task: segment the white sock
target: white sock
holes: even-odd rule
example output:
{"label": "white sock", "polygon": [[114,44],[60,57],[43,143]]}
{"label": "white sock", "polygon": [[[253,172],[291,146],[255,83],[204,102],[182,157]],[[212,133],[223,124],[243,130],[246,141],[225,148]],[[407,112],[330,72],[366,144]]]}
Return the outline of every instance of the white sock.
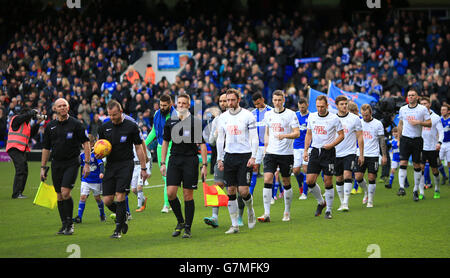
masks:
{"label": "white sock", "polygon": [[414,191],[418,191],[421,177],[422,177],[421,171],[414,171]]}
{"label": "white sock", "polygon": [[337,185],[336,183],[336,190],[338,194],[339,200],[340,198],[340,203],[343,204],[341,203],[345,203],[344,198],[344,186],[342,185]]}
{"label": "white sock", "polygon": [[376,188],[376,184],[369,184],[368,189],[368,201],[369,203],[373,203],[374,196]]}
{"label": "white sock", "polygon": [[237,227],[238,225],[238,204],[237,199],[235,200],[229,200],[228,204],[228,208],[231,220],[232,226]]}
{"label": "white sock", "polygon": [[435,189],[435,191],[439,191],[440,189],[440,177],[439,173],[436,175],[434,175]]}
{"label": "white sock", "polygon": [[142,190],[141,190],[137,192],[138,203],[138,207],[141,207],[143,205],[144,201],[145,198]]}
{"label": "white sock", "polygon": [[216,219],[218,219],[218,217],[219,207],[212,207],[212,217]]}
{"label": "white sock", "polygon": [[333,204],[334,196],[334,189],[332,188],[328,189],[325,189],[325,196],[327,209],[325,210],[331,212]]}
{"label": "white sock", "polygon": [[344,183],[344,197],[343,202],[348,205],[352,187],[352,183]]}
{"label": "white sock", "polygon": [[362,182],[358,182],[358,185],[361,186],[361,187],[364,191],[365,196],[368,196],[368,190],[367,185],[365,180],[363,178]]}
{"label": "white sock", "polygon": [[251,194],[249,192],[250,198],[249,200],[245,200],[243,199],[245,205],[247,208],[247,212],[249,216],[253,211],[253,198]]}
{"label": "white sock", "polygon": [[263,199],[264,209],[264,213],[266,216],[270,216],[270,210],[272,195],[272,189],[267,188],[263,188]]}
{"label": "white sock", "polygon": [[405,180],[407,175],[407,169],[405,169],[399,168],[398,176],[399,182],[399,184],[400,188],[404,188],[405,184]]}
{"label": "white sock", "polygon": [[424,174],[421,174],[421,177],[419,185],[420,194],[424,195],[424,185],[425,187],[424,180]]}
{"label": "white sock", "polygon": [[324,202],[321,192],[321,190],[318,184],[317,184],[312,188],[310,188],[310,194],[311,192],[316,199],[319,204],[323,204]]}
{"label": "white sock", "polygon": [[289,212],[290,214],[290,210],[293,197],[293,191],[291,187],[290,189],[286,190],[285,188],[284,195],[285,207],[285,211],[283,212]]}

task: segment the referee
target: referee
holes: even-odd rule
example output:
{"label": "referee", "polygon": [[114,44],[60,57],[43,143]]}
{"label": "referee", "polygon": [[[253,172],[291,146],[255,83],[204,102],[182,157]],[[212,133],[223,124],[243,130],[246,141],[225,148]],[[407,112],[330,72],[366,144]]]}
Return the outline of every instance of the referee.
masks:
{"label": "referee", "polygon": [[[160,171],[163,176],[167,176],[167,189],[169,202],[178,222],[172,237],[179,236],[184,228],[183,238],[191,238],[191,228],[193,221],[195,206],[193,198],[193,191],[197,189],[199,161],[198,156],[198,144],[200,144],[201,155],[203,163],[201,173],[203,179],[206,179],[207,173],[207,149],[202,132],[202,123],[200,119],[195,118],[189,113],[190,103],[190,97],[186,94],[180,94],[177,99],[177,110],[178,116],[172,116],[166,123],[164,127],[162,150]],[[185,207],[185,220],[183,216],[180,202],[177,196],[178,187],[182,184],[183,182],[183,195]],[[169,162],[166,170],[166,157],[170,141],[172,141]]]}
{"label": "referee", "polygon": [[[50,157],[50,150],[52,159],[51,164],[53,185],[57,194],[57,201],[60,218],[62,222],[62,226],[57,234],[72,235],[74,231],[72,218],[73,214],[73,200],[71,196],[71,190],[73,189],[77,176],[80,163],[79,158],[81,145],[83,146],[85,157],[89,158],[91,154],[89,140],[87,133],[80,121],[73,117],[69,116],[69,104],[65,99],[61,98],[54,103],[53,108],[58,118],[49,122],[45,130],[43,144],[40,176],[42,181],[46,181],[48,168],[46,165]],[[83,176],[86,177],[90,174],[90,161],[88,160],[83,168]]]}
{"label": "referee", "polygon": [[111,143],[112,147],[111,153],[106,158],[105,174],[103,180],[103,189],[104,203],[112,212],[116,213],[116,227],[113,234],[109,237],[114,238],[120,238],[122,233],[126,234],[128,230],[126,211],[126,197],[130,190],[130,186],[134,168],[134,161],[133,144],[141,166],[141,176],[144,183],[148,176],[146,165],[146,155],[142,147],[143,138],[136,123],[126,118],[119,102],[112,100],[107,103],[107,111],[111,121],[104,123],[99,129],[98,133],[99,139],[106,139]]}

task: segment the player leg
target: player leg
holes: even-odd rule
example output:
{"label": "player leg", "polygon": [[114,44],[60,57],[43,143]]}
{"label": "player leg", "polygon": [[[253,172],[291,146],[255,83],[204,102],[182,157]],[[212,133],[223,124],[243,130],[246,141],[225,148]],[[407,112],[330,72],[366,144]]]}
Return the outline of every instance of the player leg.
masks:
{"label": "player leg", "polygon": [[238,213],[237,190],[238,181],[237,177],[237,173],[236,160],[235,155],[225,154],[223,162],[224,166],[224,177],[227,187],[227,193],[229,198],[228,205],[228,209],[231,221],[231,227],[224,234],[231,234],[239,232],[238,217]]}
{"label": "player leg", "polygon": [[64,204],[64,214],[66,221],[66,228],[63,235],[71,235],[74,233],[73,216],[73,200],[71,194],[73,188],[78,174],[79,165],[74,165],[66,168],[63,175],[61,185],[61,194],[62,200]]}
{"label": "player leg", "polygon": [[90,188],[86,182],[81,182],[80,191],[80,198],[78,208],[78,212],[77,216],[73,219],[73,222],[78,223],[82,223],[82,219],[85,208],[86,201],[88,197],[90,192]]}
{"label": "player leg", "polygon": [[[205,217],[204,220],[205,224],[212,226],[213,228],[217,228],[219,225],[218,226],[218,221],[219,207],[212,207],[212,216],[210,217]],[[224,173],[218,169],[218,166],[217,161],[214,167],[214,179],[215,185],[219,186],[223,189],[225,185],[224,177]]]}
{"label": "player leg", "polygon": [[293,191],[291,185],[291,181],[290,177],[291,177],[294,159],[293,155],[286,155],[288,156],[283,156],[279,162],[280,168],[280,172],[283,181],[284,195],[285,208],[283,216],[282,221],[290,221],[290,213],[291,205],[293,197]]}
{"label": "player leg", "polygon": [[[167,175],[165,178],[163,175],[164,189],[164,203],[163,207],[161,211],[163,213],[168,213],[171,206],[170,206],[167,193]],[[157,153],[158,163],[159,167],[161,167],[160,162],[161,162],[162,154],[162,145],[158,144],[157,147]],[[171,146],[171,142],[170,142],[165,163],[168,165],[169,159],[170,150]]]}
{"label": "player leg", "polygon": [[263,198],[264,214],[256,219],[260,222],[270,222],[270,211],[271,201],[273,197],[273,189],[274,173],[276,172],[277,166],[276,161],[274,155],[270,154],[266,154],[264,158],[264,179]]}
{"label": "player leg", "polygon": [[300,195],[303,194],[303,185],[304,175],[301,171],[302,162],[303,158],[303,149],[294,149],[294,158],[293,173],[296,178],[298,184]]}
{"label": "player leg", "polygon": [[378,157],[374,157],[376,158],[371,158],[368,162],[368,176],[369,184],[367,192],[368,192],[368,198],[367,207],[369,208],[373,207],[374,193],[375,195],[376,185],[376,181],[379,165]]}
{"label": "player leg", "polygon": [[340,202],[340,206],[337,211],[341,211],[343,210],[344,196],[344,175],[343,177],[344,167],[343,169],[344,158],[336,158],[335,176],[336,182],[336,191],[337,191]]}
{"label": "player leg", "polygon": [[412,150],[412,159],[414,170],[414,181],[413,200],[418,202],[419,198],[419,189],[422,176],[422,172],[421,165],[423,153],[423,138],[419,138],[413,141],[416,148]]}
{"label": "player leg", "polygon": [[183,172],[183,194],[185,209],[185,224],[184,233],[182,238],[191,238],[191,230],[195,212],[195,204],[193,196],[194,189],[197,189],[198,180],[199,172],[199,160],[197,156],[193,156],[185,159],[184,163]]}
{"label": "player leg", "polygon": [[185,220],[182,213],[181,204],[180,200],[177,196],[178,188],[181,184],[183,180],[183,160],[178,157],[173,157],[167,165],[167,193],[169,203],[175,216],[177,220],[177,224],[175,230],[172,234],[173,237],[176,237],[180,235],[182,230],[185,228]]}
{"label": "player leg", "polygon": [[321,215],[323,209],[326,205],[325,201],[323,198],[320,187],[316,183],[318,177],[322,169],[321,168],[320,163],[319,154],[317,149],[313,148],[311,151],[310,157],[308,162],[307,171],[306,182],[311,193],[316,199],[318,203],[317,210],[316,208],[315,216]]}
{"label": "player leg", "polygon": [[447,177],[446,173],[445,172],[445,167],[444,167],[447,154],[447,143],[443,143],[439,152],[439,159],[440,157],[439,165],[438,169],[440,173],[441,173],[443,177],[441,185],[443,185],[446,183]]}
{"label": "player leg", "polygon": [[263,159],[264,153],[264,147],[258,147],[257,153],[255,161],[255,166],[254,164],[252,175],[250,187],[250,192],[253,196],[254,189],[257,183],[257,177],[259,172],[259,168],[261,163]]}
{"label": "player leg", "polygon": [[435,152],[436,160],[436,167],[431,166],[431,168],[434,178],[435,190],[433,198],[438,199],[440,198],[440,183],[439,166],[441,164],[441,160],[438,151]]}
{"label": "player leg", "polygon": [[248,220],[248,225],[249,229],[253,229],[256,224],[256,218],[253,206],[253,198],[249,190],[251,176],[252,168],[247,166],[248,161],[252,155],[250,154],[246,155],[243,155],[241,159],[241,165],[238,170],[238,180],[239,184],[238,188],[240,196],[241,196],[244,203],[247,208]]}

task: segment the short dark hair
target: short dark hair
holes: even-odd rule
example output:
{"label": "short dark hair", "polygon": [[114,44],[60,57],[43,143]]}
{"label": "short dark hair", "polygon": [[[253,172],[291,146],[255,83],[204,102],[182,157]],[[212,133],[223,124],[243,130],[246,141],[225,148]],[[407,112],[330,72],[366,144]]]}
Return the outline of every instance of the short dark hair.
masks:
{"label": "short dark hair", "polygon": [[255,101],[261,98],[263,98],[262,94],[258,92],[256,94],[255,92],[252,96],[252,100]]}
{"label": "short dark hair", "polygon": [[317,95],[316,102],[319,101],[325,101],[326,104],[328,104],[328,101],[327,96],[323,95],[319,95],[318,97]]}
{"label": "short dark hair", "polygon": [[344,101],[348,101],[348,98],[347,97],[343,95],[338,95],[340,96],[337,96],[335,100],[335,104],[337,105],[340,103],[338,102]]}
{"label": "short dark hair", "polygon": [[308,104],[307,99],[303,97],[300,97],[298,101],[298,104]]}
{"label": "short dark hair", "polygon": [[423,96],[425,97],[421,97],[420,101],[424,100],[425,101],[429,103],[431,103],[430,99],[431,98],[427,97]]}
{"label": "short dark hair", "polygon": [[166,102],[171,103],[171,99],[172,100],[170,96],[167,94],[162,94],[160,98],[160,102]]}

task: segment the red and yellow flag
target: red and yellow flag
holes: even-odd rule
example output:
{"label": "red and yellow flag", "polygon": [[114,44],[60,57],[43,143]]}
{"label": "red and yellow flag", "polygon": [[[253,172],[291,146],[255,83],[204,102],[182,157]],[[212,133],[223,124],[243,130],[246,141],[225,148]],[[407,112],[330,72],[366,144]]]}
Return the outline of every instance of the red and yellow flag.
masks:
{"label": "red and yellow flag", "polygon": [[210,206],[214,207],[227,206],[228,204],[228,199],[229,199],[226,193],[219,186],[215,185],[213,185],[209,186],[204,180],[203,183],[203,187],[205,206]]}

